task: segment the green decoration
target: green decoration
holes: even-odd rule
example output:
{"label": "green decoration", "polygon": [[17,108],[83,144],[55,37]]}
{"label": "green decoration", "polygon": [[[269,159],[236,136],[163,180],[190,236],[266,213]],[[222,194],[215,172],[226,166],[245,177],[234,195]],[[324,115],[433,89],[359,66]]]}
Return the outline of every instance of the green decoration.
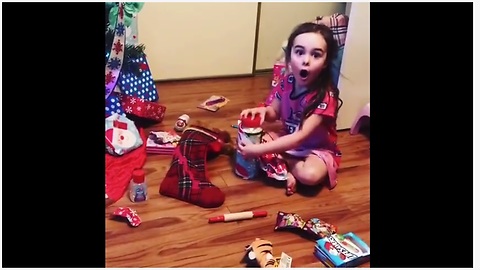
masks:
{"label": "green decoration", "polygon": [[116,6],[116,3],[114,2],[106,2],[105,5],[106,9],[110,10],[112,7]]}
{"label": "green decoration", "polygon": [[[126,27],[129,27],[131,24],[134,16],[140,12],[140,11],[143,7],[144,3],[142,2],[125,2],[124,5],[124,23]],[[118,14],[118,7],[119,3],[113,2],[115,3],[109,2],[106,3],[106,9],[110,8],[109,19],[110,28],[114,28]]]}
{"label": "green decoration", "polygon": [[[129,73],[137,76],[141,76],[140,63],[136,62],[140,57],[145,56],[145,46],[142,44],[136,45],[132,45],[126,44],[124,49],[125,49],[124,60],[122,65],[121,72],[127,74]],[[105,45],[105,49],[106,55],[105,64],[107,64],[109,51],[110,52],[114,37],[114,29],[116,25],[116,21],[118,14],[118,7],[120,3],[116,2],[106,2],[105,5],[106,11],[106,15],[108,16],[108,20],[106,19]],[[134,15],[138,13],[143,7],[144,3],[134,2],[124,2],[124,23],[126,27],[130,26]]]}

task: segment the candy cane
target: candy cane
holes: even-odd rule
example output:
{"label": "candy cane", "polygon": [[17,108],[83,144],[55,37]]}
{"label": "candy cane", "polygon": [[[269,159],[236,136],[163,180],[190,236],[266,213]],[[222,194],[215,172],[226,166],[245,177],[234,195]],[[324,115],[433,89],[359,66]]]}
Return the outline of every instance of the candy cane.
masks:
{"label": "candy cane", "polygon": [[112,92],[116,85],[118,80],[124,59],[126,32],[126,27],[124,23],[124,3],[119,3],[118,14],[116,24],[114,30],[114,38],[112,44],[111,49],[107,63],[105,69],[105,99],[107,99]]}

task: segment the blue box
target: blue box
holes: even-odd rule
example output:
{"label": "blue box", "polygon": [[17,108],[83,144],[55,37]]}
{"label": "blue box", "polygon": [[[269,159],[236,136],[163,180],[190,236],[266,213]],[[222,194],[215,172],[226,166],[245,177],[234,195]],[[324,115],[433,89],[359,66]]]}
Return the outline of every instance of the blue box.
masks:
{"label": "blue box", "polygon": [[328,267],[334,268],[341,267],[356,267],[370,260],[370,248],[365,242],[352,232],[344,234],[334,234],[317,240],[315,248],[314,255]]}

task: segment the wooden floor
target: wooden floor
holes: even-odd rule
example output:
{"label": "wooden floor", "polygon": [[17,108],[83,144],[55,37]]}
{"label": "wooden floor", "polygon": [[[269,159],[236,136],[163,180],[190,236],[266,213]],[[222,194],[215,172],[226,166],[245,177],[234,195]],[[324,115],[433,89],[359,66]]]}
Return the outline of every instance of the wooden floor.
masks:
{"label": "wooden floor", "polygon": [[[274,244],[274,254],[279,256],[283,252],[293,257],[292,267],[325,267],[313,256],[314,242],[307,240],[292,232],[274,232],[277,211],[295,212],[305,219],[317,217],[337,226],[340,233],[353,232],[370,244],[370,166],[369,139],[363,135],[350,136],[347,130],[339,133],[339,145],[343,153],[343,158],[339,174],[339,185],[333,190],[323,189],[315,196],[296,194],[290,197],[285,196],[284,188],[270,185],[261,180],[250,181],[237,178],[233,172],[228,157],[222,156],[209,162],[207,167],[213,183],[226,194],[225,204],[217,209],[205,209],[174,199],[162,196],[158,193],[160,184],[168,169],[171,158],[167,156],[150,155],[144,168],[147,173],[149,200],[142,203],[131,203],[126,196],[106,209],[106,267],[246,267],[240,262],[245,253],[243,249],[257,237],[269,240]],[[237,130],[231,128],[243,108],[254,106],[264,100],[269,90],[270,76],[259,77],[161,83],[157,85],[161,103],[167,105],[167,112],[163,123],[153,127],[148,130],[171,129],[178,116],[185,113],[191,116],[191,123],[228,130],[234,138]],[[268,217],[229,223],[207,224],[207,218],[222,214],[250,210],[268,210]],[[138,228],[131,228],[124,223],[108,220],[109,213],[119,206],[131,207],[137,211],[143,222]],[[197,109],[196,105],[213,94],[224,95],[231,100],[228,104],[215,113]],[[368,263],[362,267],[369,267]]]}

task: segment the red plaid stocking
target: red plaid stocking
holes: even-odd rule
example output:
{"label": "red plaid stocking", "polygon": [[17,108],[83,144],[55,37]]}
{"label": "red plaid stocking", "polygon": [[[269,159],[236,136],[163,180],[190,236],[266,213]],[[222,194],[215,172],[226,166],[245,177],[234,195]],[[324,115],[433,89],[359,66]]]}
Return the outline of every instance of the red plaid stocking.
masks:
{"label": "red plaid stocking", "polygon": [[175,151],[170,168],[160,186],[159,193],[165,196],[171,197],[206,208],[213,208],[221,206],[224,203],[225,197],[224,193],[210,182],[206,174],[206,163],[207,151],[212,149],[213,145],[217,144],[218,134],[206,129],[198,127],[189,127],[184,131],[181,139]]}

